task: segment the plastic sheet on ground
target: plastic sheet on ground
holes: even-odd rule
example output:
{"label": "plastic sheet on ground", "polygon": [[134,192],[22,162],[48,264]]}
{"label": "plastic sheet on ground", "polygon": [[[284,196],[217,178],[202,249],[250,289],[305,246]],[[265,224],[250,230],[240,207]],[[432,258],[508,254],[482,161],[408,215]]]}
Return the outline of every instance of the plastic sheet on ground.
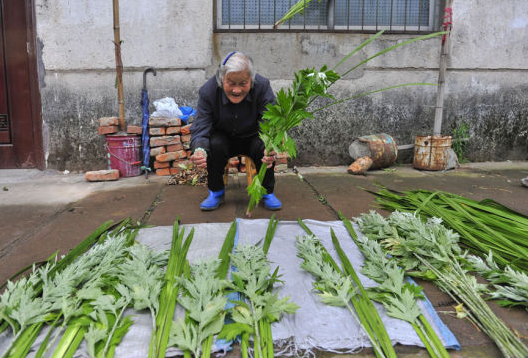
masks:
{"label": "plastic sheet on ground", "polygon": [[[274,340],[280,351],[276,354],[291,355],[307,355],[315,349],[336,352],[355,352],[371,346],[367,337],[346,309],[322,304],[312,290],[313,276],[300,268],[301,259],[297,257],[295,242],[297,236],[305,235],[303,229],[295,222],[279,222],[268,256],[273,269],[278,265],[283,283],[276,286],[280,298],[287,295],[300,307],[295,315],[285,315],[280,322],[273,323],[272,328]],[[364,258],[340,221],[325,222],[310,220],[303,221],[322,242],[332,256],[340,263],[330,238],[330,227],[334,231],[365,287],[372,287],[376,283],[359,273]],[[207,223],[203,224],[184,225],[187,235],[194,226],[195,234],[187,256],[191,263],[201,258],[217,257],[231,223]],[[133,315],[134,323],[116,350],[115,358],[146,358],[148,354],[152,325],[150,313],[128,310],[127,314]],[[410,324],[387,316],[383,307],[375,303],[392,342],[396,344],[424,346]],[[268,223],[267,219],[250,220],[238,219],[237,244],[255,244],[264,238]],[[136,239],[156,250],[170,250],[172,234],[172,226],[141,229]],[[423,312],[447,348],[460,349],[457,340],[437,315],[429,301],[419,302]],[[0,337],[0,352],[4,351],[11,338],[4,332]],[[88,357],[86,344],[84,341],[74,356],[80,358]],[[229,345],[222,341],[218,341],[212,351],[230,350]],[[168,348],[167,357],[182,354],[178,349]],[[184,316],[183,310],[177,306],[175,318]],[[37,349],[46,332],[42,332],[35,343]],[[32,351],[27,357],[33,357],[36,353]]]}

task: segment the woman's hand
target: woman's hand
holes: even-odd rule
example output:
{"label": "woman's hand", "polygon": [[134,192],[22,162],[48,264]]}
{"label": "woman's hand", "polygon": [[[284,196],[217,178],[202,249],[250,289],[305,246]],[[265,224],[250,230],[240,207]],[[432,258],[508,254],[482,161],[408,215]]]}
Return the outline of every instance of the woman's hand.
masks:
{"label": "woman's hand", "polygon": [[190,158],[190,159],[194,164],[197,167],[203,169],[203,168],[207,168],[207,161],[206,152],[203,150],[196,150]]}
{"label": "woman's hand", "polygon": [[270,151],[268,154],[266,150],[264,151],[264,155],[262,159],[262,162],[267,164],[267,168],[270,168],[275,160],[276,160],[276,155],[278,154],[274,151]]}

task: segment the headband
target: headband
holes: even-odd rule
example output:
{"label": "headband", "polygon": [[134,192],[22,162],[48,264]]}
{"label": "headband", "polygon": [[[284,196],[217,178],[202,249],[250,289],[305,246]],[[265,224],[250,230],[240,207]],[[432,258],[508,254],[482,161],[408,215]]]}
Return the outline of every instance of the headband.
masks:
{"label": "headband", "polygon": [[224,66],[231,56],[237,52],[235,51],[234,51],[229,54],[227,56],[224,61],[223,60],[222,66]]}

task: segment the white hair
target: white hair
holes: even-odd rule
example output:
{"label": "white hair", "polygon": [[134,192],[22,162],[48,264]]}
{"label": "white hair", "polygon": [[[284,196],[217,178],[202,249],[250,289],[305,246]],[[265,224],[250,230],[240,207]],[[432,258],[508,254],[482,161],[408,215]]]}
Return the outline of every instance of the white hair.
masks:
{"label": "white hair", "polygon": [[254,83],[255,77],[255,73],[253,69],[253,62],[251,58],[243,53],[238,51],[234,51],[227,55],[220,65],[216,73],[216,80],[219,87],[223,87],[223,80],[225,75],[231,72],[236,72],[247,71],[251,78],[251,86],[252,88]]}

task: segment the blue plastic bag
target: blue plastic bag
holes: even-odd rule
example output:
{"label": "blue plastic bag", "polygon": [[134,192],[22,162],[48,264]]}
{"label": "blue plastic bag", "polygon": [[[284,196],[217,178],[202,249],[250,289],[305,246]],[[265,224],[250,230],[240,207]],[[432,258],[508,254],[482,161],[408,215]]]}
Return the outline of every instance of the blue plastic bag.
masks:
{"label": "blue plastic bag", "polygon": [[188,121],[190,116],[194,116],[196,112],[196,110],[191,107],[187,106],[181,106],[179,108],[182,113],[182,117],[181,115],[180,118],[186,125]]}

